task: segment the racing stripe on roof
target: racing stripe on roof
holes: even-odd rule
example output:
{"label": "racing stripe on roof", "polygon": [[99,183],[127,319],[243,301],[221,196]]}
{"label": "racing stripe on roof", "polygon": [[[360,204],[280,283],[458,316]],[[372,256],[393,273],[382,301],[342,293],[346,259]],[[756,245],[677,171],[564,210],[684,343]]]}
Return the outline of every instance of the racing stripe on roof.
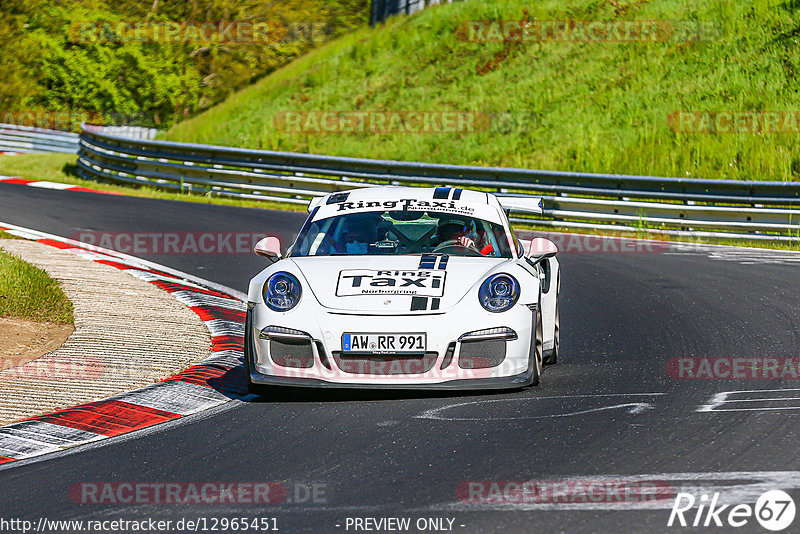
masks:
{"label": "racing stripe on roof", "polygon": [[460,188],[455,188],[453,191],[452,200],[459,200],[461,196],[462,192],[462,189]]}
{"label": "racing stripe on roof", "polygon": [[445,270],[448,262],[449,256],[445,254],[446,255],[443,255],[439,258],[438,267],[439,270]]}
{"label": "racing stripe on roof", "polygon": [[433,199],[448,199],[451,189],[452,188],[446,187],[436,187],[434,191]]}
{"label": "racing stripe on roof", "polygon": [[440,298],[432,298],[431,301],[431,310],[438,310],[439,308],[440,302]]}

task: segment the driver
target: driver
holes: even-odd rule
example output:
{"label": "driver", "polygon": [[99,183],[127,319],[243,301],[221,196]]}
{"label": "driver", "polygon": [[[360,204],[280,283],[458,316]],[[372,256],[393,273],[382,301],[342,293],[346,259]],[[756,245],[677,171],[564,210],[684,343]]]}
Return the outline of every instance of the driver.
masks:
{"label": "driver", "polygon": [[[484,228],[480,225],[476,225],[474,221],[468,221],[458,218],[444,218],[439,220],[437,228],[437,236],[440,241],[440,246],[445,243],[456,244],[479,251],[483,255],[491,255],[493,252],[493,248]],[[481,242],[481,246],[477,245]]]}
{"label": "driver", "polygon": [[456,218],[441,218],[437,225],[437,235],[440,245],[447,243],[452,244],[457,244],[469,248],[475,248],[475,243],[467,234],[468,225],[465,220]]}

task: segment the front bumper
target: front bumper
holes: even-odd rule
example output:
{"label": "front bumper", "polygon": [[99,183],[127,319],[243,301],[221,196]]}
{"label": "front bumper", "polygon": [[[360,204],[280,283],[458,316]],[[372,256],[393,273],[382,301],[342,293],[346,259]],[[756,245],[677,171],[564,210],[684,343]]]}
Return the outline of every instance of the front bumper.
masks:
{"label": "front bumper", "polygon": [[[246,328],[246,360],[250,381],[255,384],[307,387],[421,389],[497,389],[522,387],[532,382],[533,372],[530,345],[534,314],[526,307],[520,305],[503,314],[473,313],[403,316],[362,316],[320,311],[313,317],[303,314],[276,314],[260,304],[249,303]],[[364,361],[356,361],[359,357],[344,356],[341,351],[342,332],[426,332],[428,342],[427,353],[418,355],[419,363],[404,355],[361,355]],[[505,352],[502,360],[498,365],[478,364],[478,368],[463,356],[479,354],[475,341],[501,340]],[[289,361],[270,352],[273,337],[282,342],[297,343],[303,356]],[[466,333],[491,328],[513,329],[514,337],[501,334],[487,336],[471,342],[462,337]]]}
{"label": "front bumper", "polygon": [[260,374],[251,370],[250,374],[251,380],[254,384],[294,387],[353,389],[438,390],[492,390],[521,388],[530,384],[533,378],[533,367],[529,371],[515,376],[495,378],[461,379],[450,380],[436,383],[411,383],[407,382],[390,384],[378,382],[355,382],[329,381],[321,379],[284,377]]}

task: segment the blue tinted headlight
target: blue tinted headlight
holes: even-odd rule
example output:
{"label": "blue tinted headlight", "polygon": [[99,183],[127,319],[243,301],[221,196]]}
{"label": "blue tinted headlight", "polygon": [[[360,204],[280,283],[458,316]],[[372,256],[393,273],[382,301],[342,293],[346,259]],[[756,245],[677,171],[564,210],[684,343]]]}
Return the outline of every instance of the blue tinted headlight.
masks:
{"label": "blue tinted headlight", "polygon": [[289,311],[297,305],[300,300],[302,293],[301,285],[295,276],[286,272],[277,272],[269,277],[263,287],[263,295],[265,303],[271,310],[281,312]]}
{"label": "blue tinted headlight", "polygon": [[506,311],[512,307],[518,300],[520,292],[519,284],[513,276],[503,273],[499,273],[491,276],[484,281],[479,290],[479,300],[481,304],[487,311],[494,312],[501,312]]}

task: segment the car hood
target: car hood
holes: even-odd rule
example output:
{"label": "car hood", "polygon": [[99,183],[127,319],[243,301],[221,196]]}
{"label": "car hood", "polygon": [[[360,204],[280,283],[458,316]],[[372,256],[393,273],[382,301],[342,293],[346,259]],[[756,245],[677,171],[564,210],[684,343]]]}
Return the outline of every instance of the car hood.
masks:
{"label": "car hood", "polygon": [[434,313],[443,311],[455,305],[493,270],[511,260],[498,258],[448,256],[445,262],[442,256],[318,256],[291,259],[301,273],[308,287],[322,306],[337,311],[376,314]]}

